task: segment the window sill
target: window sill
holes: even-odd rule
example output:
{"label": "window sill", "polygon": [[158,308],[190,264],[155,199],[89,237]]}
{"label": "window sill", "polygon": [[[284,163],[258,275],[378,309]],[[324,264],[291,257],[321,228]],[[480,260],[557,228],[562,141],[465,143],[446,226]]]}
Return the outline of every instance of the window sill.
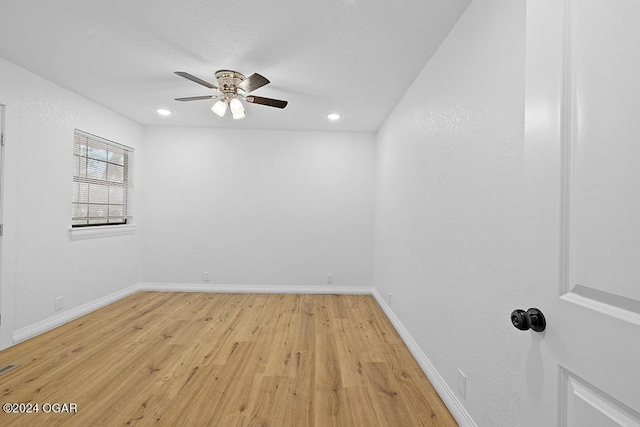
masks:
{"label": "window sill", "polygon": [[125,225],[99,226],[91,227],[78,227],[69,229],[69,234],[70,240],[79,240],[126,235],[131,235],[135,233],[136,226],[133,224],[127,224]]}

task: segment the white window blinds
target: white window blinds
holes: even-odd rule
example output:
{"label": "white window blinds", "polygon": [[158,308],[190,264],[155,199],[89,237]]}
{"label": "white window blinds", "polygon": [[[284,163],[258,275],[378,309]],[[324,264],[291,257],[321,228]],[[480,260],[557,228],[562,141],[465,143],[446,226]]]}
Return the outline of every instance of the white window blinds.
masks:
{"label": "white window blinds", "polygon": [[128,215],[127,205],[129,185],[129,173],[131,148],[104,139],[75,129],[74,140],[73,165],[74,171],[73,176],[72,227],[103,225],[125,224],[131,219]]}

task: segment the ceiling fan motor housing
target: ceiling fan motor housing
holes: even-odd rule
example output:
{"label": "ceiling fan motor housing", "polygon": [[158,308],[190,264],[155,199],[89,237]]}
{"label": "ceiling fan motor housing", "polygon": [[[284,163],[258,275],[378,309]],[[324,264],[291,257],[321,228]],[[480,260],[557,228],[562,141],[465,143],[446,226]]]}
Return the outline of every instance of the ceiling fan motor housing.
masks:
{"label": "ceiling fan motor housing", "polygon": [[231,97],[237,93],[237,91],[243,91],[243,89],[237,87],[241,82],[245,80],[245,76],[238,72],[230,70],[218,70],[215,74],[221,92],[227,97]]}

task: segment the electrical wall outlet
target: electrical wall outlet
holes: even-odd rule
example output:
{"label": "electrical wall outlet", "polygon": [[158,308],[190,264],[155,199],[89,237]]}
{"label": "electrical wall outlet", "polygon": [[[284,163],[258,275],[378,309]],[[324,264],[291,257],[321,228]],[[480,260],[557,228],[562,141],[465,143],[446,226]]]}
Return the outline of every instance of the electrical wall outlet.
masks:
{"label": "electrical wall outlet", "polygon": [[203,272],[203,282],[210,282],[210,272]]}
{"label": "electrical wall outlet", "polygon": [[63,310],[63,298],[64,297],[60,296],[56,298],[55,297],[54,302],[55,312],[59,312]]}
{"label": "electrical wall outlet", "polygon": [[334,282],[334,277],[332,273],[331,273],[327,275],[327,284],[333,284]]}
{"label": "electrical wall outlet", "polygon": [[458,386],[457,384],[458,391],[460,395],[463,399],[466,399],[466,377],[464,373],[460,370],[458,368]]}
{"label": "electrical wall outlet", "polygon": [[388,292],[387,295],[387,303],[389,306],[390,308],[392,305],[392,292]]}

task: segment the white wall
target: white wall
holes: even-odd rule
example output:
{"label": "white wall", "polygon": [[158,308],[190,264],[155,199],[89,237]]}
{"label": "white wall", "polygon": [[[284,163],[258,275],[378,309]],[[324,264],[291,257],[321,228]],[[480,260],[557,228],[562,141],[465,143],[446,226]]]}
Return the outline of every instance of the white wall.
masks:
{"label": "white wall", "polygon": [[[9,345],[11,332],[54,316],[54,297],[63,296],[66,311],[139,282],[139,235],[133,235],[76,241],[71,241],[68,232],[71,221],[73,131],[77,128],[135,148],[138,158],[142,153],[142,127],[131,121],[0,58],[0,103],[7,105],[6,126],[7,144],[5,152],[4,213],[5,235],[2,239],[2,293],[0,297],[3,324],[0,348]],[[137,196],[140,192],[140,166],[135,164],[134,184]],[[134,218],[140,212],[135,209],[138,197],[134,196]]]}
{"label": "white wall", "polygon": [[372,273],[375,135],[363,133],[276,131],[245,131],[212,129],[159,127],[147,129],[145,136],[145,191],[143,202],[145,213],[142,281],[159,283],[202,284],[205,270],[211,274],[210,284],[239,285],[327,286],[327,274],[334,274],[334,286],[370,286]]}
{"label": "white wall", "polygon": [[[429,62],[377,135],[373,134],[169,128],[144,128],[0,58],[0,103],[7,105],[5,173],[5,235],[2,239],[2,295],[3,332],[0,347],[8,345],[6,334],[54,315],[54,298],[63,295],[68,310],[140,282],[187,284],[202,283],[202,271],[211,271],[211,284],[325,286],[327,273],[334,273],[336,286],[375,286],[382,295],[393,292],[393,310],[453,391],[458,367],[467,374],[467,396],[463,403],[479,425],[514,425],[519,383],[516,333],[507,317],[520,293],[521,275],[520,219],[524,100],[525,0],[474,0],[435,56]],[[71,152],[74,127],[136,148],[134,214],[139,227],[134,235],[75,241],[68,239],[71,210]]]}
{"label": "white wall", "polygon": [[524,89],[525,0],[474,0],[378,133],[374,274],[374,285],[381,294],[393,293],[393,310],[452,390],[457,390],[457,368],[467,375],[467,396],[461,401],[479,426],[514,426],[519,384],[518,333],[511,325],[508,317],[520,293],[522,252],[520,234],[523,151]]}
{"label": "white wall", "polygon": [[[202,284],[202,271],[211,271],[211,284],[325,286],[328,272],[334,274],[334,286],[371,286],[372,268],[375,135],[356,133],[245,131],[144,127],[0,58],[0,104],[7,105],[4,195],[5,236],[1,238],[2,250],[0,307],[3,322],[0,349],[12,344],[12,334],[61,315],[54,310],[54,298],[64,297],[64,313],[142,282]],[[135,234],[73,241],[70,236],[73,128],[77,128],[135,148],[133,212],[136,230]],[[145,138],[151,150],[143,151]]]}

